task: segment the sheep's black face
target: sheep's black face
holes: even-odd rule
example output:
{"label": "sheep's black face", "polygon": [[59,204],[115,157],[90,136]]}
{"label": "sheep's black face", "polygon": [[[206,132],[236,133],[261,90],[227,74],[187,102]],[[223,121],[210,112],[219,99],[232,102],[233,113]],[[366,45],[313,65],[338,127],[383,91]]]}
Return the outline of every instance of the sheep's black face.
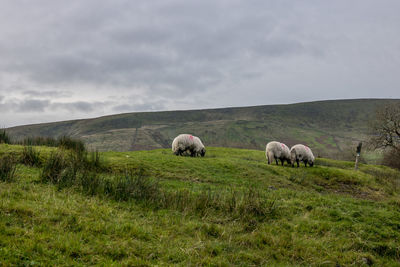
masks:
{"label": "sheep's black face", "polygon": [[309,162],[310,167],[313,167],[314,163],[312,160],[311,162]]}
{"label": "sheep's black face", "polygon": [[202,149],[200,153],[201,157],[204,157],[206,152],[205,149]]}

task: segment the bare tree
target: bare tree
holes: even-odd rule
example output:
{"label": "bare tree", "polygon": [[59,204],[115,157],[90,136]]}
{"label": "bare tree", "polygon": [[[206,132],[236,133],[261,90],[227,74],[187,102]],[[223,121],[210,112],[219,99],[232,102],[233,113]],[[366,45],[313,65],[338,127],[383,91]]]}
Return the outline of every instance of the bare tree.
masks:
{"label": "bare tree", "polygon": [[381,148],[389,148],[394,150],[400,153],[400,103],[396,103],[385,106],[377,110],[376,113],[375,120],[373,120],[371,124],[372,136],[370,140],[371,145],[376,149]]}

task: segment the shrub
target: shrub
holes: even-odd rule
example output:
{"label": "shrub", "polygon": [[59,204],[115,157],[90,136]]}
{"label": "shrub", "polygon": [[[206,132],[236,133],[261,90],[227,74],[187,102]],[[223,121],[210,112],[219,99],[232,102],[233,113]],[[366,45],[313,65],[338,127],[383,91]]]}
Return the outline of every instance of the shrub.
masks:
{"label": "shrub", "polygon": [[9,136],[5,130],[3,129],[4,130],[0,130],[0,145],[1,143],[10,144],[11,142],[11,140]]}
{"label": "shrub", "polygon": [[41,136],[37,137],[28,137],[17,143],[20,144],[28,146],[41,146],[58,147],[68,149],[70,149],[74,151],[81,152],[85,151],[86,149],[83,141],[66,136],[63,136],[56,139],[57,138],[49,137],[44,137]]}
{"label": "shrub", "polygon": [[105,163],[101,157],[99,152],[96,150],[97,151],[92,151],[88,153],[86,153],[85,158],[85,167],[93,171],[108,171],[109,169],[107,168]]}
{"label": "shrub", "polygon": [[40,167],[41,165],[40,154],[41,153],[31,146],[25,146],[22,152],[22,154],[20,158],[20,162],[23,164],[30,166],[36,166]]}
{"label": "shrub", "polygon": [[56,152],[52,152],[47,160],[44,164],[43,168],[40,174],[41,181],[44,182],[50,182],[56,184],[62,182],[61,177],[62,173],[66,166],[65,158],[64,157],[63,153],[62,153],[58,151]]}
{"label": "shrub", "polygon": [[51,137],[43,137],[39,136],[41,137],[26,137],[21,141],[17,143],[27,146],[43,146],[56,147],[57,145],[57,140]]}
{"label": "shrub", "polygon": [[400,169],[400,149],[391,149],[386,152],[385,152],[382,164],[393,168]]}
{"label": "shrub", "polygon": [[81,189],[83,193],[90,195],[98,195],[102,193],[104,193],[104,188],[105,180],[98,173],[90,171],[83,171],[85,172],[80,172],[78,176],[74,176],[76,177],[75,184],[77,186]]}
{"label": "shrub", "polygon": [[10,182],[14,180],[14,178],[16,170],[17,163],[13,156],[7,155],[9,156],[4,156],[1,158],[0,159],[0,179],[1,181]]}
{"label": "shrub", "polygon": [[83,141],[66,136],[61,136],[63,137],[59,137],[57,141],[57,146],[60,147],[73,150],[74,151],[78,153],[82,153],[82,152],[86,151],[86,149]]}

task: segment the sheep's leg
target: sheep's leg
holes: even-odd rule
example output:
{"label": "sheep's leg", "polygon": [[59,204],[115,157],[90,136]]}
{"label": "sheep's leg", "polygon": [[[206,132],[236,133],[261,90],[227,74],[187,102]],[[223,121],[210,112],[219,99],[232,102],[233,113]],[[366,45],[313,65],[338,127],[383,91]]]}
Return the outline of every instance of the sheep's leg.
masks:
{"label": "sheep's leg", "polygon": [[273,161],[275,157],[273,153],[270,151],[267,152],[268,164],[272,164]]}
{"label": "sheep's leg", "polygon": [[283,167],[284,163],[284,160],[282,158],[281,160],[281,164]]}
{"label": "sheep's leg", "polygon": [[297,165],[298,168],[299,166],[299,159],[296,159]]}

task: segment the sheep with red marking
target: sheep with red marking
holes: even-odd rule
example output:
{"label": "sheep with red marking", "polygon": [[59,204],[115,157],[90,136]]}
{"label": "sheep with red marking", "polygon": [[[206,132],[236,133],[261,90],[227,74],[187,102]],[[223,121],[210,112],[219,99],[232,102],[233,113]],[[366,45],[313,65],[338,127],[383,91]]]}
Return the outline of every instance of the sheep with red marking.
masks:
{"label": "sheep with red marking", "polygon": [[206,151],[204,146],[200,139],[200,138],[197,137],[189,134],[179,134],[173,141],[172,146],[172,150],[175,155],[182,155],[187,151],[189,151],[190,155],[193,157],[200,155],[200,156],[204,157]]}
{"label": "sheep with red marking", "polygon": [[314,164],[315,158],[310,148],[306,146],[301,144],[297,144],[292,147],[290,151],[291,157],[292,167],[294,167],[294,163],[296,162],[297,163],[297,167],[299,167],[299,163],[300,161],[304,162],[306,168],[308,163],[311,168]]}
{"label": "sheep with red marking", "polygon": [[283,167],[285,161],[287,161],[289,165],[290,164],[291,164],[290,150],[289,149],[285,144],[275,141],[271,141],[273,142],[269,142],[266,146],[266,157],[269,165],[270,164],[275,160],[277,166],[279,164],[277,160],[280,160]]}

